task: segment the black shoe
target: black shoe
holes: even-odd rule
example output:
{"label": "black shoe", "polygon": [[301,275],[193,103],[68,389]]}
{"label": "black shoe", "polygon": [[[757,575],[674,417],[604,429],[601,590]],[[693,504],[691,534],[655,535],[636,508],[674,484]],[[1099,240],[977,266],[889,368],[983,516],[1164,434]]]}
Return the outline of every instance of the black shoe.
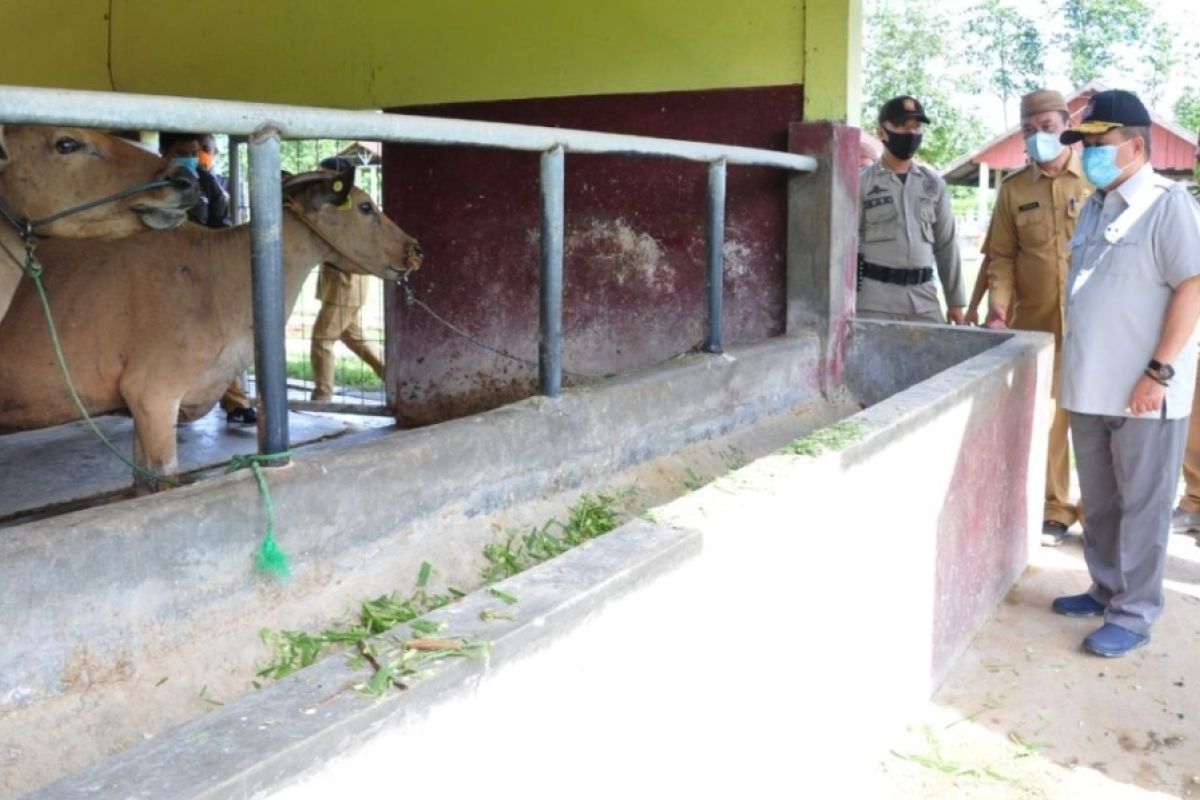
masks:
{"label": "black shoe", "polygon": [[1042,546],[1058,546],[1062,544],[1064,540],[1069,526],[1063,523],[1053,520],[1045,520],[1043,525],[1041,542]]}
{"label": "black shoe", "polygon": [[227,424],[236,424],[234,423],[249,425],[256,424],[257,420],[257,411],[253,408],[239,408],[228,412],[226,418]]}

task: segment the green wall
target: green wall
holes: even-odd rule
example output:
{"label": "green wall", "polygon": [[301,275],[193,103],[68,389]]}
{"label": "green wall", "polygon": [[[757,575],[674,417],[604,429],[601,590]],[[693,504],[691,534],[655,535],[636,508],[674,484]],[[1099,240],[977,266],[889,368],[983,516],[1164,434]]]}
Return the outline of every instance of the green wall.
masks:
{"label": "green wall", "polygon": [[[361,108],[458,101],[795,84],[804,81],[805,0],[421,0],[239,0],[190,4],[167,0],[112,0],[112,83],[124,91]],[[110,89],[107,61],[109,0],[4,0],[9,45],[0,54],[0,83]],[[825,15],[852,0],[807,0]]]}

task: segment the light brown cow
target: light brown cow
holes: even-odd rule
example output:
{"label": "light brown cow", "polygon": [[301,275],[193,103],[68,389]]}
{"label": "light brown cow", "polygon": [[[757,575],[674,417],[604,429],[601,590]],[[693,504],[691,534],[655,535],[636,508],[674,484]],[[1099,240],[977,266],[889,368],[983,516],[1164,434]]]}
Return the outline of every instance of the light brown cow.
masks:
{"label": "light brown cow", "polygon": [[[175,422],[206,414],[232,380],[251,363],[253,351],[249,225],[217,231],[190,224],[171,231],[151,232],[112,242],[52,241],[42,246],[45,281],[69,370],[90,414],[129,409],[135,424],[134,462],[167,476],[177,471]],[[307,274],[321,261],[351,273],[366,273],[393,280],[420,266],[422,254],[415,240],[383,215],[361,189],[352,187],[353,171],[342,174],[320,171],[289,178],[284,185],[283,239],[285,308],[293,307]],[[80,418],[58,371],[37,295],[29,285],[22,285],[0,331],[0,428],[39,428]],[[161,488],[135,474],[137,490]]]}
{"label": "light brown cow", "polygon": [[[66,210],[152,181],[167,180],[169,185],[159,186],[52,221],[33,230],[38,237],[109,238],[128,236],[149,228],[159,229],[175,227],[186,219],[186,210],[195,204],[198,194],[197,180],[190,172],[128,142],[91,129],[69,127],[0,125],[0,200],[23,222],[45,219]],[[24,259],[25,246],[16,228],[0,215],[0,317],[7,307],[23,273],[13,258]]]}

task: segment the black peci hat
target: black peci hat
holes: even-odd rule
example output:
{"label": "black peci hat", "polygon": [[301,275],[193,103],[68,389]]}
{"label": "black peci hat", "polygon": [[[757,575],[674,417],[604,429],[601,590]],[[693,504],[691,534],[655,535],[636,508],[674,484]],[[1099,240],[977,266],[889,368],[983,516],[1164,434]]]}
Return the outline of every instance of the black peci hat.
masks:
{"label": "black peci hat", "polygon": [[1149,112],[1137,96],[1131,92],[1120,90],[1107,90],[1095,94],[1085,108],[1080,122],[1062,133],[1060,137],[1061,143],[1069,145],[1080,141],[1085,135],[1101,134],[1118,127],[1147,127],[1152,124]]}

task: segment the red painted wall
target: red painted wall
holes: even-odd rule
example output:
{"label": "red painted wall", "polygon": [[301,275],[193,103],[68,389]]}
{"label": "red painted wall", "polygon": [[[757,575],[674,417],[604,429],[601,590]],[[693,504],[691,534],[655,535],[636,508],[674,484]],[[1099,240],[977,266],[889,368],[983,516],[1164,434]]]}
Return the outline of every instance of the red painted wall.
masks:
{"label": "red painted wall", "polygon": [[[564,274],[564,365],[568,373],[607,375],[638,370],[697,346],[704,334],[706,166],[701,163],[567,154],[566,247]],[[538,155],[485,149],[384,145],[385,209],[422,242],[427,254],[424,268],[411,279],[415,293],[441,316],[486,343],[534,362],[537,357],[539,212]],[[801,119],[802,86],[733,90],[545,99],[394,109],[405,113],[587,129],[787,150],[788,123]],[[468,342],[394,294],[389,299],[389,389],[402,424],[424,424],[481,411],[536,393],[536,367],[512,362]],[[731,167],[728,175],[724,325],[726,345],[776,336],[784,330],[787,178],[783,173],[763,168]]]}

